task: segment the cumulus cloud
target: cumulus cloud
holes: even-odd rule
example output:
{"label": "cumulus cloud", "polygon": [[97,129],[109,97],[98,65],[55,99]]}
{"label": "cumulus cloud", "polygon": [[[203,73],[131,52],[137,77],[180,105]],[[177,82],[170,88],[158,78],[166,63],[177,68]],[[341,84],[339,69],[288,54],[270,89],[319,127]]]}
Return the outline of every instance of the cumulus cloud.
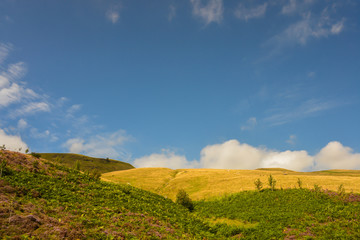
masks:
{"label": "cumulus cloud", "polygon": [[251,8],[247,8],[241,4],[240,3],[238,7],[235,11],[235,13],[234,13],[237,18],[247,21],[250,19],[263,17],[265,15],[267,7],[267,3],[265,3],[256,7]]}
{"label": "cumulus cloud", "polygon": [[296,171],[307,171],[333,169],[360,169],[360,153],[354,153],[352,149],[344,146],[338,142],[330,142],[328,145],[321,149],[319,153],[313,156],[308,154],[306,150],[294,151],[287,150],[285,151],[279,151],[268,149],[264,147],[255,147],[238,141],[233,139],[219,144],[208,145],[201,150],[200,161],[188,161],[185,156],[177,155],[173,152],[169,150],[164,150],[160,153],[155,153],[150,155],[135,159],[133,164],[137,167],[165,167],[174,169],[185,168],[202,168],[225,169],[245,169],[268,168],[283,168]]}
{"label": "cumulus cloud", "polygon": [[241,144],[236,140],[230,140],[221,144],[209,145],[202,149],[201,154],[200,162],[201,166],[205,168],[228,169],[252,169],[257,168],[260,164],[264,156],[263,151],[255,148],[247,144]]}
{"label": "cumulus cloud", "polygon": [[329,169],[360,169],[360,153],[354,153],[352,149],[348,147],[343,146],[340,142],[334,141],[327,144],[316,156],[316,168],[320,170]]}
{"label": "cumulus cloud", "polygon": [[126,161],[130,159],[130,154],[123,149],[123,145],[127,142],[133,140],[132,136],[127,135],[124,130],[120,130],[113,133],[100,134],[92,136],[87,139],[79,138],[72,138],[68,140],[63,146],[73,153],[83,154],[95,157],[106,157],[113,158]]}
{"label": "cumulus cloud", "polygon": [[25,152],[26,149],[28,149],[28,147],[26,143],[24,142],[23,141],[20,136],[10,135],[6,134],[6,132],[2,129],[0,129],[0,144],[1,146],[5,144],[5,145],[8,150],[19,151],[20,148],[21,150],[21,152]]}
{"label": "cumulus cloud", "polygon": [[193,7],[193,15],[200,18],[204,21],[206,25],[211,23],[214,22],[220,23],[222,21],[223,15],[223,1],[221,0],[208,0],[206,5],[202,5],[202,0],[190,0],[191,3]]}
{"label": "cumulus cloud", "polygon": [[177,155],[173,152],[167,149],[163,149],[161,153],[154,153],[150,155],[135,159],[133,163],[135,167],[164,167],[173,169],[190,168],[194,168],[198,166],[198,162],[194,161],[191,162],[187,160],[185,156],[181,156]]}

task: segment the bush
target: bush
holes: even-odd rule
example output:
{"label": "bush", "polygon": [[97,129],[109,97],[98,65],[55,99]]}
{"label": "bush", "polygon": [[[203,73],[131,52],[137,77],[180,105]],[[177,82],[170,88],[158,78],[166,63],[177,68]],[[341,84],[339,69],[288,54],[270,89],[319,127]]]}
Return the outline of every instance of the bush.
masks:
{"label": "bush", "polygon": [[41,154],[34,152],[32,152],[31,155],[36,158],[40,158],[41,156]]}
{"label": "bush", "polygon": [[297,181],[297,182],[299,189],[302,189],[302,181],[299,177]]}
{"label": "bush", "polygon": [[189,196],[184,189],[180,189],[177,194],[176,199],[176,203],[181,205],[185,207],[191,211],[194,209],[194,206],[192,201]]}
{"label": "bush", "polygon": [[257,190],[260,191],[261,191],[261,190],[263,186],[263,184],[259,178],[257,180],[256,179],[254,183],[255,185]]}
{"label": "bush", "polygon": [[268,179],[268,183],[272,191],[276,190],[275,189],[276,184],[276,180],[273,178],[271,174],[270,175]]}

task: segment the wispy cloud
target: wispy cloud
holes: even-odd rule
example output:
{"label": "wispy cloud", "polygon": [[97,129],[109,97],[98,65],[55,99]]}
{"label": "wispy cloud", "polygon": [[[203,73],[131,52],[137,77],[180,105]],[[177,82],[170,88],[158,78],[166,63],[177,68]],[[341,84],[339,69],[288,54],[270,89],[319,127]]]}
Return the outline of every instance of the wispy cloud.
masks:
{"label": "wispy cloud", "polygon": [[243,4],[239,4],[237,8],[234,13],[237,18],[247,21],[250,19],[256,18],[260,18],[264,16],[266,12],[267,7],[267,3],[264,3],[264,4],[254,7],[250,8],[246,8]]}
{"label": "wispy cloud", "polygon": [[241,126],[241,130],[243,131],[248,130],[252,130],[257,124],[257,119],[254,117],[250,117],[247,121],[245,125]]}
{"label": "wispy cloud", "polygon": [[345,19],[337,20],[332,19],[329,14],[327,8],[325,8],[319,17],[314,16],[313,14],[309,12],[303,15],[302,19],[288,26],[285,30],[269,39],[264,45],[272,47],[277,52],[285,48],[294,46],[295,45],[306,45],[310,39],[318,39],[325,38],[331,35],[335,35],[339,34],[343,31]]}
{"label": "wispy cloud", "polygon": [[7,57],[9,53],[12,48],[12,46],[13,45],[9,44],[0,43],[0,64],[4,63],[3,62]]}
{"label": "wispy cloud", "polygon": [[118,22],[120,17],[120,8],[122,8],[118,5],[113,5],[107,10],[105,15],[108,20],[114,24]]}
{"label": "wispy cloud", "polygon": [[169,9],[168,20],[170,21],[174,20],[172,19],[175,18],[176,14],[176,8],[174,4],[170,4]]}
{"label": "wispy cloud", "polygon": [[290,135],[288,140],[286,140],[286,144],[287,143],[291,145],[295,145],[297,137],[295,136],[297,135]]}
{"label": "wispy cloud", "polygon": [[289,0],[282,8],[281,13],[287,15],[296,14],[296,13],[300,14],[308,9],[315,1],[313,0]]}
{"label": "wispy cloud", "polygon": [[202,0],[190,0],[191,3],[193,7],[193,15],[202,19],[205,23],[207,25],[213,22],[219,23],[222,21],[223,17],[223,1],[221,0],[208,0],[206,5],[202,4]]}
{"label": "wispy cloud", "polygon": [[312,116],[318,113],[338,107],[347,103],[344,102],[326,101],[315,99],[311,99],[301,103],[301,104],[296,107],[291,106],[283,109],[282,108],[278,109],[271,110],[269,111],[275,112],[263,120],[273,126],[286,124],[286,123],[305,118]]}

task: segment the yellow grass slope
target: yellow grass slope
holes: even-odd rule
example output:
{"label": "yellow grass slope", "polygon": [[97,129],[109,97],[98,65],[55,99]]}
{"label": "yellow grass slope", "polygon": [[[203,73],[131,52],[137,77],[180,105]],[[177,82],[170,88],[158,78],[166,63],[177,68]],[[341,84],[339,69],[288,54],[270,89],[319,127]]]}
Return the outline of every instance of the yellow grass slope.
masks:
{"label": "yellow grass slope", "polygon": [[360,192],[360,170],[334,170],[314,172],[298,172],[282,169],[235,170],[209,169],[183,169],[173,170],[165,168],[140,168],[128,170],[111,172],[102,175],[103,179],[109,181],[128,184],[140,188],[154,192],[170,198],[174,200],[179,189],[183,189],[187,192],[193,200],[198,200],[221,196],[225,194],[233,193],[246,190],[255,190],[254,182],[258,177],[263,183],[265,188],[268,187],[268,178],[270,174],[277,180],[276,188],[293,188],[298,187],[297,181],[300,177],[303,188],[314,188],[315,183],[323,188],[336,191],[341,184],[345,187],[346,191]]}

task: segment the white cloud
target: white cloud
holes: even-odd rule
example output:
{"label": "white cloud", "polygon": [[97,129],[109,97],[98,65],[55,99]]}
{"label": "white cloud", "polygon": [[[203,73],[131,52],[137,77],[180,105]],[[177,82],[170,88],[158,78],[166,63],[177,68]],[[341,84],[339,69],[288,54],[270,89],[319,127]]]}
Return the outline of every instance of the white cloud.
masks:
{"label": "white cloud", "polygon": [[50,112],[51,109],[49,104],[45,102],[30,102],[22,107],[11,114],[12,117],[22,116],[25,115],[29,115],[34,114],[40,112]]}
{"label": "white cloud", "polygon": [[336,35],[342,32],[344,25],[345,20],[338,21],[334,24],[335,20],[331,18],[326,7],[319,17],[313,16],[310,12],[303,14],[302,19],[294,23],[289,26],[282,32],[276,35],[267,41],[263,46],[270,46],[274,47],[274,51],[277,52],[284,48],[289,47],[296,45],[306,45],[310,39],[318,39],[327,37],[331,35]]}
{"label": "white cloud", "polygon": [[241,126],[241,129],[242,131],[247,130],[252,130],[257,124],[257,119],[254,117],[252,117],[248,119],[245,125]]}
{"label": "white cloud", "polygon": [[170,21],[172,21],[173,17],[174,19],[176,15],[176,6],[175,8],[174,4],[172,4],[169,6],[169,10],[168,19]]}
{"label": "white cloud", "polygon": [[161,153],[155,153],[150,155],[135,159],[133,163],[135,167],[164,167],[173,169],[190,168],[194,168],[198,166],[198,162],[194,161],[191,162],[187,160],[185,156],[180,156],[169,150],[165,149],[163,149]]}
{"label": "white cloud", "polygon": [[106,18],[114,24],[118,22],[120,15],[119,16],[119,11],[115,9],[111,9],[107,11],[106,14]]}
{"label": "white cloud", "polygon": [[343,146],[340,142],[334,141],[329,143],[315,156],[316,160],[316,168],[320,170],[329,169],[360,169],[360,153],[353,153],[353,150],[351,148]]}
{"label": "white cloud", "polygon": [[0,107],[6,107],[11,104],[17,102],[19,102],[23,95],[22,94],[22,90],[23,90],[18,84],[14,83],[8,88],[4,88],[0,89]]}
{"label": "white cloud", "polygon": [[310,6],[314,1],[315,0],[289,0],[287,4],[282,7],[282,9],[281,13],[287,15],[293,14],[296,13],[300,13],[302,12]]}
{"label": "white cloud", "polygon": [[201,166],[205,168],[226,169],[253,169],[259,167],[262,159],[264,155],[263,151],[257,149],[249,145],[245,144],[241,144],[236,140],[230,140],[221,144],[209,145],[202,149],[201,154],[200,162]]}
{"label": "white cloud", "polygon": [[124,130],[120,130],[113,133],[101,134],[96,135],[91,137],[86,140],[82,138],[72,138],[68,140],[63,146],[73,153],[83,154],[95,157],[105,157],[121,159],[121,160],[128,161],[131,155],[125,151],[122,146],[127,142],[133,139],[131,136],[127,135]]}
{"label": "white cloud", "polygon": [[[133,164],[137,167],[165,167],[174,169],[185,168],[197,168],[230,169],[245,169],[268,168],[283,168],[296,171],[306,171],[332,169],[360,169],[360,153],[353,153],[352,149],[348,147],[344,147],[340,142],[331,142],[326,146],[317,154],[313,156],[309,155],[306,150],[294,151],[287,150],[285,151],[278,151],[267,149],[263,147],[255,147],[238,141],[233,139],[223,143],[205,146],[201,151],[200,161],[188,161],[185,156],[177,155],[173,152],[169,150],[164,150],[160,153],[155,153],[150,155],[135,159]],[[73,141],[73,148],[82,149],[82,141]]]}
{"label": "white cloud", "polygon": [[220,23],[222,21],[223,15],[223,1],[221,0],[208,0],[206,5],[202,5],[202,0],[189,0],[192,4],[193,8],[193,15],[200,18],[204,21],[206,25],[211,23],[214,22]]}
{"label": "white cloud", "polygon": [[289,150],[282,152],[278,152],[268,151],[262,161],[261,167],[270,168],[283,168],[291,170],[300,171],[307,170],[312,168],[314,163],[314,159],[313,157],[308,155],[309,154],[305,151],[289,151]]}
{"label": "white cloud", "polygon": [[265,3],[263,4],[253,8],[248,8],[244,7],[241,3],[235,11],[235,16],[240,19],[247,21],[250,19],[255,18],[259,18],[264,16],[266,12],[267,7],[267,3]]}
{"label": "white cloud", "polygon": [[27,128],[28,124],[24,119],[20,119],[18,122],[18,128],[19,130],[23,130],[23,129]]}
{"label": "white cloud", "polygon": [[26,143],[22,141],[21,137],[20,136],[10,135],[6,134],[4,130],[0,129],[0,143],[1,147],[4,143],[8,150],[19,151],[20,147],[21,148],[21,152],[25,152],[25,151],[28,147]]}
{"label": "white cloud", "polygon": [[331,33],[336,35],[342,32],[343,31],[344,25],[345,20],[343,18],[342,20],[336,23],[331,26]]}
{"label": "white cloud", "polygon": [[0,64],[4,62],[4,61],[7,57],[12,48],[12,45],[10,44],[6,44],[0,43]]}
{"label": "white cloud", "polygon": [[282,9],[282,13],[284,14],[288,14],[292,13],[296,11],[296,9],[297,3],[296,5],[296,0],[290,0],[287,5],[284,5]]}

